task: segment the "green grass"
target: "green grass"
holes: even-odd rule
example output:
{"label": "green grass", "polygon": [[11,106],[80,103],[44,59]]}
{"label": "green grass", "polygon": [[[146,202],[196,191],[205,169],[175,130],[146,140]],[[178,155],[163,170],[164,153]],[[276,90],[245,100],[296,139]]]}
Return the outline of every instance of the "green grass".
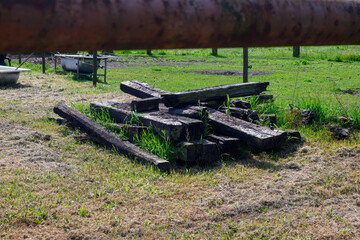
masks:
{"label": "green grass", "polygon": [[[223,160],[214,166],[175,167],[170,174],[164,173],[149,165],[143,165],[108,151],[92,143],[79,143],[74,138],[79,132],[46,120],[55,103],[61,99],[78,103],[117,97],[128,100],[119,90],[120,81],[139,80],[170,91],[177,91],[230,83],[242,82],[241,76],[205,76],[187,73],[193,70],[206,70],[215,69],[242,70],[242,49],[219,49],[219,57],[209,56],[211,49],[153,51],[153,56],[147,57],[144,51],[117,53],[122,59],[120,69],[110,69],[108,83],[99,83],[98,88],[91,88],[92,82],[85,79],[77,80],[65,75],[43,75],[37,70],[27,74],[20,81],[24,88],[1,88],[2,94],[0,105],[1,125],[0,142],[5,145],[13,142],[13,152],[6,152],[8,148],[2,148],[0,158],[0,239],[44,238],[53,237],[75,239],[91,238],[128,239],[349,239],[360,239],[356,210],[360,204],[358,195],[360,185],[358,161],[359,151],[359,95],[342,94],[341,90],[359,89],[359,71],[360,63],[347,55],[359,55],[359,47],[353,46],[302,48],[302,58],[293,60],[291,48],[260,48],[250,49],[250,63],[255,71],[268,71],[272,74],[250,77],[250,81],[270,81],[269,93],[275,96],[274,104],[253,105],[261,113],[277,113],[285,128],[293,121],[282,111],[291,104],[318,111],[315,124],[308,126],[296,126],[306,140],[299,145],[286,145],[280,152],[266,153],[253,153],[244,148],[241,155],[227,159],[225,155]],[[342,114],[353,117],[353,137],[349,140],[337,140],[332,138],[326,126],[332,114]],[[52,134],[53,140],[35,143],[23,139],[11,140],[31,130]],[[112,122],[105,116],[96,116],[100,123]],[[36,160],[36,155],[45,151],[46,160]],[[299,171],[288,167],[290,163],[299,165]],[[151,137],[143,143],[158,142],[148,133]],[[59,157],[55,162],[50,159],[51,153]],[[84,103],[80,108],[85,114],[88,110]],[[342,61],[328,61],[339,56]],[[22,153],[30,148],[29,156]]]}
{"label": "green grass", "polygon": [[167,160],[174,163],[176,161],[177,157],[177,153],[176,148],[167,136],[166,137],[165,131],[161,132],[160,134],[156,134],[154,130],[150,127],[139,135],[135,135],[133,142],[138,146],[143,149],[145,149],[151,153],[158,156],[163,159]]}

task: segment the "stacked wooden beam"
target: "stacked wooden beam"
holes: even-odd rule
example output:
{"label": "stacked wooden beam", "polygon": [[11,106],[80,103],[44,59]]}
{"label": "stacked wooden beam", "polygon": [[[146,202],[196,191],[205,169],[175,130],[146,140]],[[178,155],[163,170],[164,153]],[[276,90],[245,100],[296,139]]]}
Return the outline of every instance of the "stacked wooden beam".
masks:
{"label": "stacked wooden beam", "polygon": [[[137,131],[147,127],[153,128],[155,132],[164,134],[178,147],[180,161],[188,163],[208,163],[217,161],[222,153],[234,154],[241,145],[247,145],[257,149],[266,151],[279,148],[286,140],[287,136],[286,132],[257,125],[253,122],[260,119],[255,111],[250,110],[251,106],[247,101],[231,100],[232,107],[220,107],[216,104],[229,98],[236,97],[256,95],[266,90],[269,83],[254,83],[236,84],[172,93],[151,87],[147,84],[136,81],[121,83],[120,87],[123,91],[139,98],[129,103],[109,101],[91,103],[91,108],[100,113],[106,112],[115,120],[120,128],[124,127],[123,123],[135,123],[139,126],[132,127]],[[114,147],[121,153],[135,157],[140,160],[147,161],[163,169],[168,169],[169,163],[139,149],[129,142],[119,139],[116,135],[112,134],[74,110],[69,109],[64,103],[60,103],[55,107],[54,111],[71,122],[74,122],[88,133],[94,140],[103,144],[108,147]],[[209,128],[213,133],[209,134]]]}
{"label": "stacked wooden beam", "polygon": [[[136,82],[136,86],[141,85],[141,88],[131,89],[135,85],[131,82],[122,82],[120,88],[131,94],[135,92],[137,96],[144,98],[147,96],[155,97],[159,97],[166,107],[171,107],[167,110],[169,114],[199,119],[199,112],[201,108],[194,106],[201,102],[225,100],[228,98],[256,95],[264,92],[269,84],[268,82],[252,83],[236,84],[213,87],[173,93],[158,90],[140,82]],[[239,142],[246,144],[261,150],[269,150],[279,148],[285,141],[287,136],[285,132],[278,130],[273,130],[244,120],[249,120],[254,121],[259,119],[257,113],[247,108],[251,107],[248,102],[236,100],[231,102],[236,107],[229,107],[230,115],[224,113],[226,109],[223,107],[217,110],[209,107],[215,105],[205,104],[208,108],[208,115],[209,123],[216,132],[226,136],[238,139]]]}
{"label": "stacked wooden beam", "polygon": [[105,146],[111,150],[115,150],[120,153],[144,162],[151,163],[161,169],[165,171],[169,171],[169,162],[162,159],[139,148],[133,144],[128,141],[122,139],[99,124],[93,121],[89,118],[82,114],[78,111],[70,107],[63,102],[59,102],[54,108],[54,112],[64,118],[80,127],[84,131],[89,135],[92,140]]}

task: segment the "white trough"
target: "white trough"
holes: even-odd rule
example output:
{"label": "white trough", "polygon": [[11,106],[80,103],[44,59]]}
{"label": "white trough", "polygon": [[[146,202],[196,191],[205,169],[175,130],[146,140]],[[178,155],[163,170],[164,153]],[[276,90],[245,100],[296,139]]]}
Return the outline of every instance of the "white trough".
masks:
{"label": "white trough", "polygon": [[21,72],[25,72],[30,71],[30,69],[26,69],[20,68],[17,69],[14,67],[0,66],[0,85],[4,85],[15,84],[18,80],[20,73]]}
{"label": "white trough", "polygon": [[[67,71],[76,72],[84,74],[92,74],[94,69],[93,66],[93,58],[92,56],[80,55],[59,55],[61,59],[61,63],[63,70]],[[97,60],[97,65],[99,65],[99,60]]]}

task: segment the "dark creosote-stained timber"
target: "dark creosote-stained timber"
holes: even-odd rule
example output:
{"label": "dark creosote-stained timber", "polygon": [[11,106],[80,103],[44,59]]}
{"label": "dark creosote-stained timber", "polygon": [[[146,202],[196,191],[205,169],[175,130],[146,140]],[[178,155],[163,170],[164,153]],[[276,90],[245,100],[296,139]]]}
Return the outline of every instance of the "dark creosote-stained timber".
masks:
{"label": "dark creosote-stained timber", "polygon": [[197,119],[207,118],[207,109],[206,107],[198,106],[187,106],[183,108],[170,108],[169,107],[168,112],[173,115],[182,116],[190,118]]}
{"label": "dark creosote-stained timber", "polygon": [[160,98],[162,93],[163,94],[168,93],[167,91],[164,91],[160,89],[154,88],[145,83],[143,83],[139,81],[125,81],[120,84],[120,89],[124,92],[142,99],[147,98]]}
{"label": "dark creosote-stained timber", "polygon": [[141,126],[130,124],[123,124],[117,123],[113,123],[111,124],[110,124],[112,128],[116,129],[116,131],[120,131],[124,130],[129,136],[130,138],[134,138],[136,135],[140,135],[141,134],[149,128],[145,126]]}
{"label": "dark creosote-stained timber", "polygon": [[60,116],[75,124],[83,130],[89,135],[92,140],[105,146],[110,150],[114,149],[120,153],[133,158],[140,161],[154,164],[158,168],[165,171],[169,171],[169,162],[154,155],[146,151],[139,148],[133,144],[128,141],[122,139],[99,124],[93,121],[89,118],[78,111],[65,104],[64,102],[59,102],[54,108],[54,112]]}
{"label": "dark creosote-stained timber", "polygon": [[240,139],[244,143],[261,150],[270,150],[278,148],[286,141],[287,136],[285,132],[278,130],[274,130],[251,123],[245,121],[228,115],[219,111],[213,110],[215,109],[208,108],[209,116],[209,122],[212,127],[214,131],[222,134],[228,136]]}
{"label": "dark creosote-stained timber", "polygon": [[246,109],[250,109],[251,108],[251,104],[248,102],[240,100],[232,100],[231,99],[230,104],[238,108]]}
{"label": "dark creosote-stained timber", "polygon": [[206,139],[217,144],[219,149],[221,153],[235,154],[239,153],[239,147],[242,145],[240,140],[237,138],[212,134],[211,134],[207,136],[206,135]]}
{"label": "dark creosote-stained timber", "polygon": [[250,83],[244,83],[227,85],[198,89],[180,92],[161,94],[163,103],[168,107],[174,107],[185,106],[191,104],[196,104],[200,101],[203,102],[221,99],[226,99],[228,95],[230,98],[247,96],[252,95],[256,95],[266,90],[266,89],[270,82],[254,82]]}
{"label": "dark creosote-stained timber", "polygon": [[132,113],[130,109],[130,104],[109,101],[105,102],[91,102],[91,108],[99,112],[108,111],[111,118],[113,118],[116,122],[121,123],[129,122],[134,120],[135,117],[138,123],[153,128],[156,132],[161,133],[164,131],[167,137],[169,137],[171,141],[177,142],[183,140],[187,138],[194,139],[200,139],[200,138],[204,131],[203,123],[199,120],[189,118],[180,116],[173,116],[166,112],[159,111],[159,112],[142,113],[136,114]]}
{"label": "dark creosote-stained timber", "polygon": [[67,52],[83,50],[93,51],[97,50],[130,49],[218,48],[225,47],[303,46],[310,45],[358,45],[360,41],[360,0],[196,0],[91,0],[55,0],[0,0],[0,30],[3,37],[0,42],[0,52],[14,53],[21,52]]}
{"label": "dark creosote-stained timber", "polygon": [[257,111],[252,110],[233,107],[221,107],[219,110],[222,112],[229,113],[230,115],[243,120],[248,121],[254,121],[259,120],[259,117]]}
{"label": "dark creosote-stained timber", "polygon": [[148,98],[137,100],[133,100],[131,103],[131,108],[133,111],[140,112],[146,112],[150,111],[159,110],[159,104],[161,101],[161,99],[157,97],[151,97],[153,98]]}
{"label": "dark creosote-stained timber", "polygon": [[220,150],[216,143],[206,140],[198,140],[194,141],[191,141],[182,143],[178,150],[180,152],[179,156],[179,160],[186,163],[194,163],[203,164],[212,163],[218,161],[220,157]]}

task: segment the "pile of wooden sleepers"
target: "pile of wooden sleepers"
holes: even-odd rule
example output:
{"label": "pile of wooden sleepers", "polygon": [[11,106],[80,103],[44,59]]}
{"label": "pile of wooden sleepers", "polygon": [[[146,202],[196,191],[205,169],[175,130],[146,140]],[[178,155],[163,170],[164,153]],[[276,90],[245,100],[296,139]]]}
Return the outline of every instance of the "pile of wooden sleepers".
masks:
{"label": "pile of wooden sleepers", "polygon": [[[223,103],[229,98],[233,98],[257,95],[265,91],[269,83],[265,82],[234,84],[173,93],[154,88],[145,83],[137,81],[127,81],[120,84],[121,91],[140,98],[129,103],[109,101],[91,103],[91,108],[99,112],[108,111],[109,115],[121,126],[125,123],[129,123],[134,110],[137,114],[138,125],[127,125],[128,129],[133,129],[134,134],[138,133],[143,129],[151,126],[156,133],[164,132],[168,138],[180,148],[179,160],[188,163],[206,163],[218,161],[222,153],[234,154],[241,145],[247,145],[260,150],[266,151],[279,148],[288,138],[287,132],[272,128],[255,124],[259,118],[256,112],[249,109],[251,106],[247,101],[231,100],[231,106],[224,107]],[[170,167],[169,162],[154,155],[121,138],[61,101],[54,107],[54,112],[84,130],[91,139],[111,149],[115,148],[118,152],[145,162],[149,162],[163,170],[168,171]],[[212,129],[212,133],[204,135],[206,124]],[[300,135],[295,132],[296,137]]]}

